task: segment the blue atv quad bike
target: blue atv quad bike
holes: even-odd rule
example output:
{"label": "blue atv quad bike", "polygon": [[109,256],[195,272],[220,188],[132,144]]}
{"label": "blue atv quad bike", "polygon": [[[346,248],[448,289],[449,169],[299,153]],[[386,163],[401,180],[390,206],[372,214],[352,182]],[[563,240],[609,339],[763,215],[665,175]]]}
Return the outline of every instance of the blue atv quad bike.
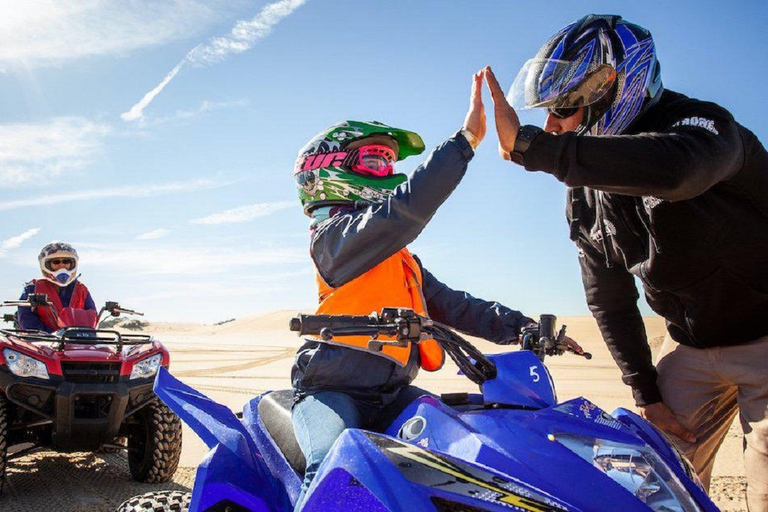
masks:
{"label": "blue atv quad bike", "polygon": [[[716,511],[688,462],[659,431],[631,411],[619,408],[611,416],[583,397],[558,404],[550,374],[543,364],[543,358],[570,350],[563,340],[565,326],[555,336],[555,316],[543,314],[538,328],[524,333],[521,351],[486,356],[445,326],[404,309],[386,309],[378,316],[328,316],[302,315],[291,320],[291,329],[302,335],[317,335],[326,340],[343,335],[371,335],[370,348],[375,350],[389,343],[403,345],[434,337],[469,379],[478,384],[481,392],[434,396],[427,393],[411,403],[390,423],[375,431],[348,429],[336,441],[308,491],[303,511],[343,512],[424,511],[454,512],[509,511]],[[162,368],[156,379],[155,392],[211,447],[198,469],[191,497],[177,492],[152,493],[127,500],[119,510],[185,510],[188,502],[190,511],[291,511],[299,493],[305,462],[293,432],[291,420],[292,391],[271,391],[247,403],[240,419],[229,410],[173,378]],[[378,341],[381,334],[398,341]]]}

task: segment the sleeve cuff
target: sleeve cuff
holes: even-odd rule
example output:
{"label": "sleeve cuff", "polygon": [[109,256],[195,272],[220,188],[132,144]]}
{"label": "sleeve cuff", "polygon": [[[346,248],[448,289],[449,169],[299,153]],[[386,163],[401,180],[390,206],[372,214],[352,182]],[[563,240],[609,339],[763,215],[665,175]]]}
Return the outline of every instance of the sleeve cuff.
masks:
{"label": "sleeve cuff", "polygon": [[457,131],[453,138],[457,143],[457,144],[461,153],[468,162],[474,155],[474,151],[472,146],[467,138],[464,133],[464,129]]}
{"label": "sleeve cuff", "polygon": [[467,128],[462,128],[459,133],[461,133],[467,140],[473,149],[475,151],[481,141]]}
{"label": "sleeve cuff", "polygon": [[659,402],[662,402],[662,397],[656,382],[657,375],[654,370],[652,374],[642,375],[636,374],[622,377],[623,382],[631,386],[633,397],[637,406],[644,406]]}
{"label": "sleeve cuff", "polygon": [[538,135],[531,143],[525,153],[523,164],[526,170],[531,171],[538,171],[545,172],[554,176],[560,181],[564,181],[568,171],[567,165],[562,162],[567,162],[566,155],[569,154],[569,146],[576,143],[576,134],[571,132],[560,135],[556,135],[545,132]]}

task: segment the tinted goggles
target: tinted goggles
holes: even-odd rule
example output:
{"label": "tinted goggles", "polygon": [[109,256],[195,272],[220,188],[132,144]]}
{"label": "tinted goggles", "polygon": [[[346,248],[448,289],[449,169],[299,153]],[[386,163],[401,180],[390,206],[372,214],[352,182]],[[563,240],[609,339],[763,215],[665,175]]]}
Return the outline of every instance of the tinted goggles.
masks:
{"label": "tinted goggles", "polygon": [[369,144],[357,148],[351,151],[347,159],[346,163],[350,170],[359,174],[380,177],[384,177],[393,174],[394,170],[394,163],[398,157],[395,152],[391,147],[380,144]]}

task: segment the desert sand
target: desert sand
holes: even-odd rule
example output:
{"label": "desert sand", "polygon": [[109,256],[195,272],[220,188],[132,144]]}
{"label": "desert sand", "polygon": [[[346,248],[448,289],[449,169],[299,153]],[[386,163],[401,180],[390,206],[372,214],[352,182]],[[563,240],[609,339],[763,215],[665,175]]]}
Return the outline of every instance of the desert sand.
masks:
{"label": "desert sand", "polygon": [[[297,312],[280,311],[241,319],[216,326],[193,324],[153,324],[144,329],[166,344],[171,351],[171,372],[186,383],[236,411],[240,411],[248,400],[263,391],[290,388],[289,373],[293,355],[301,340],[287,329],[288,319]],[[0,510],[9,512],[41,510],[45,507],[62,511],[111,511],[127,497],[159,489],[190,489],[194,479],[194,470],[207,448],[185,424],[181,466],[172,483],[159,485],[138,484],[129,480],[125,459],[121,454],[55,454],[51,452],[40,452],[10,461],[5,495],[0,498]],[[547,358],[547,365],[552,373],[560,402],[583,395],[609,413],[619,406],[634,410],[630,390],[620,381],[620,374],[603,343],[592,317],[560,318],[558,323],[568,324],[568,334],[594,355],[592,361],[570,355]],[[736,422],[728,435],[715,463],[713,484],[710,493],[720,509],[731,511],[746,510],[743,494],[745,489],[741,447],[741,428]],[[421,373],[415,384],[435,392],[477,391],[476,386],[457,373],[451,361],[438,373]],[[651,345],[658,349],[665,332],[663,321],[656,316],[645,319]],[[480,340],[472,339],[480,349],[489,354],[510,349]]]}

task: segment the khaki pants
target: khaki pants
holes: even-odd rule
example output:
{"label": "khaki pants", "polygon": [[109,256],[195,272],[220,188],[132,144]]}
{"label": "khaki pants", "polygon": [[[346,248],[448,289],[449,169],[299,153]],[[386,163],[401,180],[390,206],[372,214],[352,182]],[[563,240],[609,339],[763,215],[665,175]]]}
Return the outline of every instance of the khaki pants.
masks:
{"label": "khaki pants", "polygon": [[664,403],[674,412],[679,422],[697,436],[697,443],[690,444],[672,435],[669,436],[687,456],[697,471],[706,489],[709,488],[714,459],[737,412],[744,432],[744,460],[747,478],[747,504],[750,512],[768,512],[768,336],[746,345],[705,349],[697,349],[678,344],[667,334],[657,359],[658,382]]}

